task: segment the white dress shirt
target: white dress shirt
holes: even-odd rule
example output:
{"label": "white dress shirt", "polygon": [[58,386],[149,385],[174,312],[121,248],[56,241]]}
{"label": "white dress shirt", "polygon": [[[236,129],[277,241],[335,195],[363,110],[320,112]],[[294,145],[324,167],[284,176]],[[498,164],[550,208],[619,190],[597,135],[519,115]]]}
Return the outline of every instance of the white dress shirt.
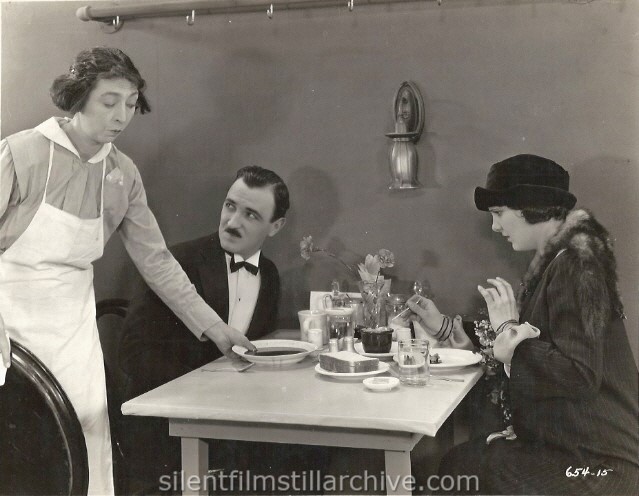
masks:
{"label": "white dress shirt", "polygon": [[[225,253],[227,270],[229,294],[229,312],[228,325],[246,334],[252,318],[256,305],[261,283],[261,274],[253,275],[243,267],[232,274],[230,270],[231,255]],[[259,267],[260,250],[247,259],[237,254],[234,255],[235,263],[245,261]]]}

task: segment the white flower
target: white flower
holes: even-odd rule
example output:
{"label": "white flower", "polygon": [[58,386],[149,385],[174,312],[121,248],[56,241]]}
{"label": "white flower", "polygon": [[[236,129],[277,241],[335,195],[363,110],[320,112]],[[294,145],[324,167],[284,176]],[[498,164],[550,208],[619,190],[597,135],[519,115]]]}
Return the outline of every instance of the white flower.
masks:
{"label": "white flower", "polygon": [[113,184],[117,184],[121,186],[123,185],[123,182],[124,176],[122,172],[119,168],[115,167],[106,177],[106,180],[111,183]]}

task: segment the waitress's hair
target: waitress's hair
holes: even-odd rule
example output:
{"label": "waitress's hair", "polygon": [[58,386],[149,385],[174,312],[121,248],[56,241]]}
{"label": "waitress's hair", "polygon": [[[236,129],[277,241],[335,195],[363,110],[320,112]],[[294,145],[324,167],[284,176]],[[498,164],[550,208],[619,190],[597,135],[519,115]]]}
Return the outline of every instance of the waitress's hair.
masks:
{"label": "waitress's hair", "polygon": [[76,57],[67,74],[60,75],[54,81],[50,89],[50,94],[54,104],[60,109],[66,112],[75,113],[82,110],[91,92],[99,80],[122,78],[132,83],[138,89],[138,97],[135,110],[143,114],[150,111],[150,106],[144,94],[146,83],[129,57],[122,51],[116,48],[102,47],[95,47],[80,52]]}

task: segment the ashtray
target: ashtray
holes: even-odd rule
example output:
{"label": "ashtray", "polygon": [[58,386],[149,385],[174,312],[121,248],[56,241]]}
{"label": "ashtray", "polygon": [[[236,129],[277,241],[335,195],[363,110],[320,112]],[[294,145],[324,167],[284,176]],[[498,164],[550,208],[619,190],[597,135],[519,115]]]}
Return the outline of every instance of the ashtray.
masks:
{"label": "ashtray", "polygon": [[390,391],[400,383],[399,379],[394,377],[370,377],[362,381],[365,387],[371,390],[376,391]]}

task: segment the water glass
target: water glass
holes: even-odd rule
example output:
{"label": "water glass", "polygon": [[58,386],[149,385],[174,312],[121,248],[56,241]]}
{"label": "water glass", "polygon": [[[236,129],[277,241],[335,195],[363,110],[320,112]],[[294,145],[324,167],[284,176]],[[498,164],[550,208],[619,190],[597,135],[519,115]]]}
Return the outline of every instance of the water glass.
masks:
{"label": "water glass", "polygon": [[398,343],[399,349],[397,358],[399,371],[399,379],[402,384],[414,386],[426,386],[429,382],[430,378],[429,363],[429,345],[428,341],[421,339],[411,339],[402,341]]}
{"label": "water glass", "polygon": [[326,309],[326,311],[328,318],[328,327],[329,339],[334,338],[338,339],[340,348],[341,350],[344,337],[353,336],[352,318],[353,310],[352,308],[346,308],[341,308]]}

